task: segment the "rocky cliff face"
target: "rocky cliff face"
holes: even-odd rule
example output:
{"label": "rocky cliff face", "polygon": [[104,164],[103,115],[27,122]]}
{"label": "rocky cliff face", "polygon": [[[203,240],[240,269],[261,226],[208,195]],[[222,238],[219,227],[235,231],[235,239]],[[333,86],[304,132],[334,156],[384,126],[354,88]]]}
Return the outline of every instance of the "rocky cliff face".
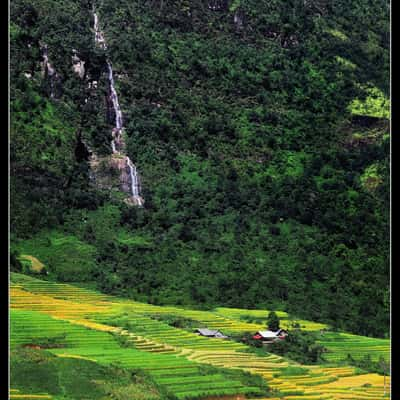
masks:
{"label": "rocky cliff face", "polygon": [[111,192],[122,192],[128,196],[123,200],[129,205],[143,205],[143,199],[132,195],[130,169],[128,165],[127,159],[125,156],[118,154],[114,154],[104,157],[100,157],[92,153],[89,160],[91,171],[92,184],[98,188],[103,190],[107,190]]}
{"label": "rocky cliff face", "polygon": [[[137,169],[126,153],[125,144],[123,137],[124,131],[122,113],[114,81],[112,64],[110,60],[106,60],[109,86],[108,94],[105,99],[106,105],[106,114],[109,122],[113,121],[115,126],[112,130],[112,138],[111,143],[112,155],[105,158],[104,157],[100,164],[94,154],[91,160],[91,166],[93,173],[94,180],[99,187],[111,188],[115,186],[110,182],[110,178],[118,179],[120,190],[125,193],[129,193],[129,197],[125,199],[127,204],[142,206],[144,202],[141,196],[141,186]],[[99,26],[99,18],[93,8],[95,41],[101,49],[106,50],[107,48],[104,36]],[[79,68],[81,61],[75,54],[74,65]]]}
{"label": "rocky cliff face", "polygon": [[59,76],[55,68],[51,64],[49,60],[48,53],[48,46],[44,43],[40,43],[43,61],[41,63],[41,67],[42,77],[49,82],[49,94],[51,98],[58,98],[60,94],[61,90],[61,81]]}
{"label": "rocky cliff face", "polygon": [[74,72],[82,79],[84,78],[85,74],[85,69],[84,64],[85,66],[85,61],[81,60],[77,55],[77,54],[76,50],[73,50],[73,54],[72,59],[73,67],[72,67]]}

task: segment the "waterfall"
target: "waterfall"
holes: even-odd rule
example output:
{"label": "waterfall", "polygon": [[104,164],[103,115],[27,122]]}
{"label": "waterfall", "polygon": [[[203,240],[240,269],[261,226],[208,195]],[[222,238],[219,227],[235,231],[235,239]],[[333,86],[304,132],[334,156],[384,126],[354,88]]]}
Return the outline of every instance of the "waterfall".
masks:
{"label": "waterfall", "polygon": [[[117,93],[115,87],[111,62],[107,60],[108,77],[110,88],[110,99],[113,106],[115,117],[115,128],[113,128],[111,145],[113,154],[118,154],[124,156],[129,173],[132,200],[139,206],[143,206],[143,199],[140,194],[140,186],[139,177],[135,166],[127,155],[122,154],[123,146],[123,136],[122,138],[123,127],[122,112],[120,107]],[[94,18],[95,41],[102,49],[106,50],[107,48],[104,36],[99,27],[99,19],[95,11],[93,11]]]}
{"label": "waterfall", "polygon": [[122,130],[123,126],[122,125],[122,113],[120,108],[117,94],[115,89],[113,75],[112,67],[110,62],[108,60],[107,65],[107,67],[109,72],[108,74],[108,78],[110,83],[111,99],[113,106],[115,114],[116,121],[115,122],[117,131],[118,130]]}
{"label": "waterfall", "polygon": [[95,39],[96,43],[103,49],[106,50],[107,48],[104,37],[102,32],[99,28],[99,20],[97,15],[94,11],[93,13],[94,17],[94,21]]}
{"label": "waterfall", "polygon": [[140,195],[140,185],[136,167],[132,164],[131,160],[127,156],[127,164],[130,170],[131,182],[131,189],[133,197],[137,199],[138,205],[141,206],[143,205],[143,201]]}
{"label": "waterfall", "polygon": [[55,87],[55,79],[57,79],[57,74],[55,70],[51,65],[49,61],[48,54],[48,48],[46,44],[45,44],[41,46],[43,62],[42,63],[43,68],[42,72],[44,77],[46,77],[46,72],[49,79],[50,85],[50,97],[53,98],[55,97],[54,89]]}

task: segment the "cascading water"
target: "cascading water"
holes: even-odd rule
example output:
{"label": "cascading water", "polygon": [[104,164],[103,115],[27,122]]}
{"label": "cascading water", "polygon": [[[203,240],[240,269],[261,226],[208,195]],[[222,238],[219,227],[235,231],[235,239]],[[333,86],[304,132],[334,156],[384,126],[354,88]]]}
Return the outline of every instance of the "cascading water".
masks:
{"label": "cascading water", "polygon": [[[140,184],[137,169],[128,156],[122,154],[123,146],[123,140],[122,136],[123,128],[122,114],[118,99],[118,97],[114,83],[112,66],[110,61],[107,61],[108,77],[110,88],[110,99],[112,103],[115,115],[115,128],[113,128],[112,135],[113,138],[111,142],[112,150],[113,154],[123,155],[129,172],[132,200],[139,206],[143,206],[143,199],[140,194]],[[94,18],[95,41],[102,49],[106,50],[107,48],[104,36],[99,27],[99,21],[98,16],[93,10]]]}
{"label": "cascading water", "polygon": [[140,185],[137,173],[137,170],[135,166],[134,166],[129,158],[127,158],[127,161],[130,169],[131,181],[131,188],[133,196],[140,197]]}
{"label": "cascading water", "polygon": [[95,37],[95,41],[102,49],[106,50],[107,48],[103,34],[99,28],[99,22],[97,14],[94,12],[93,11],[94,17],[94,23]]}
{"label": "cascading water", "polygon": [[46,44],[44,44],[41,48],[43,53],[42,55],[43,61],[42,66],[43,64],[43,75],[46,76],[46,73],[49,78],[50,82],[50,97],[53,98],[55,97],[54,92],[55,83],[54,80],[57,79],[57,74],[55,70],[51,65],[49,61],[48,54],[48,48]]}

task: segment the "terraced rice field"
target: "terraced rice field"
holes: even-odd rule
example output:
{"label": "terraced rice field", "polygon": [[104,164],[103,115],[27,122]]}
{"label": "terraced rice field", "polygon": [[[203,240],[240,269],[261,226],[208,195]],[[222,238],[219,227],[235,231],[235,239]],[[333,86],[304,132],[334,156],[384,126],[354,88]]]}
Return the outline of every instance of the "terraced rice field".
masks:
{"label": "terraced rice field", "polygon": [[[262,357],[246,351],[247,346],[228,340],[202,338],[185,330],[172,327],[155,318],[161,315],[172,315],[192,319],[210,328],[219,329],[228,334],[262,329],[264,325],[243,321],[241,316],[251,314],[258,318],[265,317],[267,310],[245,310],[221,308],[214,311],[187,310],[175,307],[162,307],[122,299],[69,285],[52,283],[17,274],[11,274],[11,347],[22,345],[41,346],[60,357],[73,357],[86,358],[105,365],[115,364],[125,368],[139,368],[146,371],[161,385],[181,399],[212,396],[233,395],[244,395],[251,397],[261,393],[259,388],[249,386],[216,370],[205,373],[202,364],[233,369],[240,369],[264,377],[270,387],[275,390],[275,397],[292,400],[303,399],[350,399],[367,400],[384,398],[384,377],[374,374],[358,374],[355,368],[334,363],[341,358],[331,358],[331,364],[305,367],[304,375],[284,376],[284,369],[289,366],[300,366],[294,362],[272,354]],[[360,349],[365,353],[372,349],[377,353],[389,355],[389,341],[383,342],[354,335],[341,334],[345,345],[341,348],[337,336],[328,332],[323,336],[332,352],[330,356],[346,353],[349,348]],[[305,320],[309,329],[320,329],[319,325]],[[389,378],[385,391],[389,391]],[[121,341],[126,344],[122,348]]]}
{"label": "terraced rice field", "polygon": [[[270,310],[249,310],[230,308],[225,308],[221,307],[216,309],[216,312],[220,315],[239,321],[243,321],[243,319],[252,318],[255,320],[259,319],[263,321],[262,324],[256,324],[259,326],[265,327],[267,316]],[[300,319],[296,319],[287,313],[282,311],[275,311],[280,320],[280,324],[283,329],[291,329],[293,324],[298,324],[302,330],[313,331],[318,330],[327,329],[328,325]]]}
{"label": "terraced rice field", "polygon": [[331,332],[327,332],[323,334],[323,339],[319,342],[327,348],[329,352],[325,356],[326,359],[334,362],[347,359],[346,358],[349,353],[354,359],[360,359],[366,355],[370,355],[372,360],[376,361],[381,357],[388,360],[390,355],[389,350],[390,343],[389,339],[378,339],[344,333]]}
{"label": "terraced rice field", "polygon": [[52,400],[52,396],[48,395],[50,394],[42,393],[30,394],[22,393],[17,389],[10,389],[9,392],[9,399],[15,399],[34,400],[40,399],[47,400]]}
{"label": "terraced rice field", "polygon": [[[191,332],[188,332],[182,329],[177,329],[163,322],[142,315],[136,312],[134,313],[131,312],[119,317],[108,319],[100,316],[93,319],[97,321],[118,326],[128,323],[130,328],[126,334],[130,336],[134,341],[137,348],[143,348],[147,345],[144,338],[151,338],[151,342],[160,345],[196,350],[206,349],[211,350],[246,349],[246,346],[233,341],[217,340],[211,340]],[[139,339],[134,340],[135,337]],[[142,341],[139,340],[141,337]]]}
{"label": "terraced rice field", "polygon": [[[389,359],[390,351],[390,339],[383,339],[373,338],[345,333],[333,332],[324,332],[329,329],[329,325],[299,319],[295,319],[285,312],[278,311],[277,314],[281,321],[280,326],[285,329],[290,329],[294,323],[299,324],[302,330],[309,331],[319,331],[324,330],[323,337],[319,342],[329,350],[324,356],[328,361],[335,362],[344,361],[349,353],[355,359],[360,359],[364,356],[369,354],[372,360],[377,361],[381,356],[387,360]],[[250,317],[255,319],[261,319],[265,320],[270,310],[249,310],[225,308],[217,308],[216,311],[219,315],[240,321],[245,317]]]}
{"label": "terraced rice field", "polygon": [[[255,393],[259,392],[258,388],[245,386],[240,382],[232,379],[228,379],[220,374],[202,374],[199,364],[177,354],[165,354],[165,352],[148,352],[134,348],[121,347],[116,338],[103,330],[89,329],[79,324],[57,319],[36,311],[15,310],[11,309],[11,349],[17,345],[34,346],[45,348],[52,353],[61,357],[75,357],[84,358],[105,365],[113,364],[125,368],[138,368],[149,372],[154,378],[156,382],[164,386],[179,398],[189,398],[201,393],[216,394]],[[114,333],[118,331],[110,327]]]}

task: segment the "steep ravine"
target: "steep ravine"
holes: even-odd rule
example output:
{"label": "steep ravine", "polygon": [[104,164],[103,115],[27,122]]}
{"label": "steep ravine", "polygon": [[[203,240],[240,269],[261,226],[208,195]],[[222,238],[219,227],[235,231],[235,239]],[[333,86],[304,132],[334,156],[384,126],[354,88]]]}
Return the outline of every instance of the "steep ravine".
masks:
{"label": "steep ravine", "polygon": [[[125,144],[123,136],[124,132],[122,114],[115,86],[111,61],[107,59],[107,66],[109,86],[109,99],[114,111],[115,121],[115,126],[112,130],[112,139],[111,143],[112,149],[111,167],[118,170],[121,190],[130,195],[126,202],[132,205],[143,206],[144,201],[141,195],[141,188],[139,175],[136,167],[130,159],[125,153]],[[95,41],[98,46],[106,51],[107,47],[104,35],[99,26],[99,17],[93,9],[94,21]],[[93,160],[92,165],[96,165],[96,160]]]}

